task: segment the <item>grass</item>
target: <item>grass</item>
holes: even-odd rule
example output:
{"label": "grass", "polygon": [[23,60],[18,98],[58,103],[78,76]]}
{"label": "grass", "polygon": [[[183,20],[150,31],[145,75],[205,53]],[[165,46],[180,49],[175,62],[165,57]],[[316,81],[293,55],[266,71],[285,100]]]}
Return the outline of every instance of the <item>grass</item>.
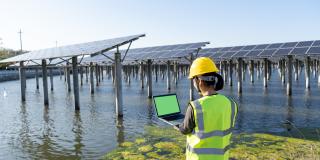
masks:
{"label": "grass", "polygon": [[[305,159],[320,160],[320,142],[314,134],[310,139],[305,139],[290,137],[290,135],[284,133],[279,135],[275,135],[260,133],[255,133],[251,134],[247,133],[241,133],[233,136],[232,148],[230,150],[230,157],[234,159],[245,160],[250,160],[263,159],[270,160],[293,159]],[[102,159],[130,159],[134,160],[155,159],[159,160],[166,159],[185,159],[185,137],[175,130],[171,128],[161,128],[154,126],[147,126],[145,129],[145,134],[130,142],[125,142],[120,145],[120,147],[105,155]],[[303,137],[309,137],[310,132]],[[304,133],[305,129],[298,132]],[[317,133],[317,130],[313,131]]]}

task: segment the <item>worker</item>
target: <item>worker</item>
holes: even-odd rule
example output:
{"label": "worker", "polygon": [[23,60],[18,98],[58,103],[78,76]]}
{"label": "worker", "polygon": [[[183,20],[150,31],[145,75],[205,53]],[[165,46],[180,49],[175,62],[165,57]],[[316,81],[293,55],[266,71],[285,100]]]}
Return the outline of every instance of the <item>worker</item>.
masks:
{"label": "worker", "polygon": [[232,134],[232,130],[234,126],[238,109],[235,101],[217,92],[223,88],[224,82],[222,76],[218,74],[219,71],[214,62],[209,57],[201,57],[194,60],[190,68],[189,79],[193,80],[193,85],[200,95],[201,98],[190,102],[187,109],[183,123],[175,126],[175,129],[179,130],[182,134],[187,135],[186,160],[229,160],[229,155],[230,139]]}

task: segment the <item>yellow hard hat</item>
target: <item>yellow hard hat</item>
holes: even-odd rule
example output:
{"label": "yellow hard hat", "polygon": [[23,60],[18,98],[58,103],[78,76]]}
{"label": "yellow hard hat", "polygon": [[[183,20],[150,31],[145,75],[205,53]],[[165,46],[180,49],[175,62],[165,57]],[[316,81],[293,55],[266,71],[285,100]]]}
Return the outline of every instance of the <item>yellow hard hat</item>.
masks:
{"label": "yellow hard hat", "polygon": [[200,57],[196,59],[195,59],[192,64],[190,68],[189,79],[191,79],[195,77],[196,76],[201,75],[207,73],[215,72],[219,72],[219,71],[212,59],[211,59],[208,57]]}

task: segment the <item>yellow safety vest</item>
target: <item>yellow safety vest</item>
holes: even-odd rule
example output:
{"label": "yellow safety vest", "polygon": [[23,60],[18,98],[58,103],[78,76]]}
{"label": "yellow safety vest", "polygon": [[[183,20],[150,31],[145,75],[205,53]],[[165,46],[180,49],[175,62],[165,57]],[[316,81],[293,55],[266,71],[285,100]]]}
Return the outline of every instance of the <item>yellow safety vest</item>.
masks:
{"label": "yellow safety vest", "polygon": [[186,160],[190,160],[229,160],[229,154],[230,140],[236,117],[238,111],[236,103],[231,99],[219,94],[216,95],[206,96],[199,99],[191,102],[191,106],[193,107],[195,123],[195,127],[192,134],[187,135]]}

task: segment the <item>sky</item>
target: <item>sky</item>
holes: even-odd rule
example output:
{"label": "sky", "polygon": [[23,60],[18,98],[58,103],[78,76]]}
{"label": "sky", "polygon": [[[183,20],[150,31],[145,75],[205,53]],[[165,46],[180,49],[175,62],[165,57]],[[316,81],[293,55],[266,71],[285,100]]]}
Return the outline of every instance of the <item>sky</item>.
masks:
{"label": "sky", "polygon": [[210,41],[209,47],[220,47],[255,44],[311,40],[320,40],[320,0],[219,0],[102,0],[0,0],[0,43],[0,47],[15,49],[20,49],[20,43],[18,31],[22,29],[22,45],[24,50],[33,50],[53,47],[65,45],[100,40],[144,33],[146,37],[141,38],[132,44],[132,48],[141,47]]}

